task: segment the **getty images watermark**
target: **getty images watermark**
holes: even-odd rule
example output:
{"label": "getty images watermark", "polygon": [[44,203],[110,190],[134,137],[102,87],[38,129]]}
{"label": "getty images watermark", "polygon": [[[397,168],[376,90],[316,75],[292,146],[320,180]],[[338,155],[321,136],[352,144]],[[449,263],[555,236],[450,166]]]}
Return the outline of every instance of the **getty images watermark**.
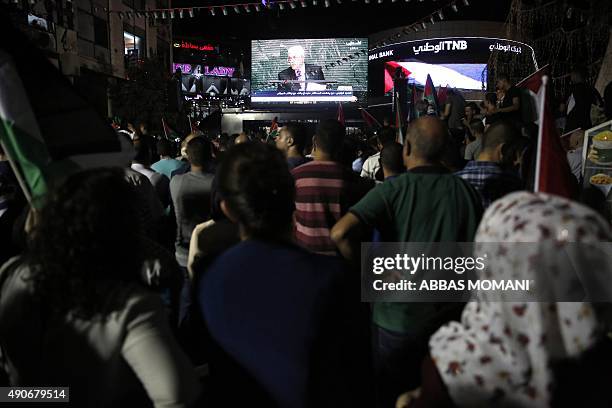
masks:
{"label": "getty images watermark", "polygon": [[612,290],[607,282],[606,274],[612,267],[612,243],[585,244],[569,243],[538,242],[530,243],[362,243],[362,301],[371,302],[450,302],[480,299],[494,301],[606,301],[612,301]]}

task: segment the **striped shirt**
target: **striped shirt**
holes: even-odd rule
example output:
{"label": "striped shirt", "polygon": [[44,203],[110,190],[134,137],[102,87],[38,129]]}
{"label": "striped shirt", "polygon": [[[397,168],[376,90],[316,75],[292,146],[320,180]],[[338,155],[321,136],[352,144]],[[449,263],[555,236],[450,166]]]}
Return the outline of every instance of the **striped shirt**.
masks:
{"label": "striped shirt", "polygon": [[337,255],[337,249],[330,237],[330,232],[335,223],[347,212],[349,207],[358,201],[374,185],[373,181],[360,178],[349,169],[336,162],[324,161],[311,161],[292,170],[296,185],[296,204],[294,233],[296,242],[303,247],[317,253],[328,255]]}

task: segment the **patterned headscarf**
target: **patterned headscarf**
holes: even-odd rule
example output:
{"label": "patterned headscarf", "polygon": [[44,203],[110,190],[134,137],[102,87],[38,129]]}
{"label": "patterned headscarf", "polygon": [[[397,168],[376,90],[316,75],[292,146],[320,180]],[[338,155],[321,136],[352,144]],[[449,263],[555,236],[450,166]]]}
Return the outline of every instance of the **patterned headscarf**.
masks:
{"label": "patterned headscarf", "polygon": [[[583,302],[509,302],[502,291],[491,295],[481,293],[463,309],[462,323],[454,322],[439,329],[430,340],[430,353],[453,400],[458,406],[499,406],[542,407],[550,405],[553,382],[551,363],[561,358],[576,356],[595,343],[599,334],[600,325],[591,304]],[[564,285],[551,284],[549,280],[553,274],[567,272],[574,262],[563,262],[543,248],[570,243],[593,244],[611,240],[612,232],[608,224],[597,214],[588,208],[560,197],[539,193],[517,192],[497,201],[487,210],[476,234],[476,245],[491,245],[498,249],[497,255],[490,258],[484,276],[506,279],[530,279],[558,300],[576,295],[576,286],[583,295],[590,284],[581,276]],[[587,245],[568,245],[571,259],[583,266],[601,265],[602,258],[580,253]],[[533,243],[528,245],[520,245],[520,253],[512,243]]]}

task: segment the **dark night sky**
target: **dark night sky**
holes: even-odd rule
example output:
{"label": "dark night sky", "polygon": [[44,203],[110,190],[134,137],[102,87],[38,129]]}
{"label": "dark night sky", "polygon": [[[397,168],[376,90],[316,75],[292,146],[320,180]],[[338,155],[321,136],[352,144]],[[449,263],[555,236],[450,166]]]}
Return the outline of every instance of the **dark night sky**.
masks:
{"label": "dark night sky", "polygon": [[[229,15],[224,17],[219,10],[214,18],[208,11],[203,10],[193,19],[174,20],[174,34],[213,40],[241,40],[273,38],[312,38],[365,36],[386,29],[408,25],[433,12],[449,2],[445,0],[425,0],[421,2],[417,0],[391,2],[386,0],[381,4],[374,0],[367,4],[362,1],[342,0],[342,4],[337,4],[336,0],[332,0],[329,9],[323,6],[324,0],[318,0],[318,6],[312,6],[312,0],[308,0],[308,7],[304,9],[299,6],[294,10],[267,10],[257,13],[253,10],[250,14],[246,14],[242,8],[239,16],[230,8]],[[456,0],[460,11],[456,14],[449,10],[445,15],[445,19],[505,21],[509,7],[510,0],[469,0],[470,6],[463,6],[463,0]],[[237,3],[230,0],[220,1],[175,0],[172,7],[203,6],[217,4]]]}

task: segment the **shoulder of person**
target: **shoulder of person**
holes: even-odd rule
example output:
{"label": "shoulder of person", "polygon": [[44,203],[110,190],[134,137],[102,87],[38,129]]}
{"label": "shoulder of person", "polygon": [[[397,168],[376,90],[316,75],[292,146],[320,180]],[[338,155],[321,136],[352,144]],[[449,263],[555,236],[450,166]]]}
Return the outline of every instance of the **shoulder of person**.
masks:
{"label": "shoulder of person", "polygon": [[0,294],[4,294],[4,292],[13,290],[19,286],[27,287],[27,278],[30,273],[29,266],[24,261],[23,256],[15,256],[4,263],[0,269]]}

